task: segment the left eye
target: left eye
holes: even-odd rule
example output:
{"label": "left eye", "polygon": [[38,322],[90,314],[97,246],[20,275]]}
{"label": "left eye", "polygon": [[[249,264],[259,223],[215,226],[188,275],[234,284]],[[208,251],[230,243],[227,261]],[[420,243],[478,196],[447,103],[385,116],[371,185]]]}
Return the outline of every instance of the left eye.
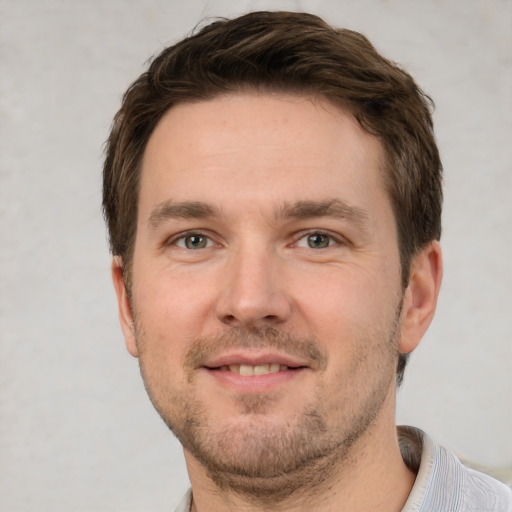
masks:
{"label": "left eye", "polygon": [[300,247],[306,247],[314,249],[323,249],[336,244],[336,242],[333,237],[324,233],[312,233],[305,236],[301,237],[298,241],[296,245]]}
{"label": "left eye", "polygon": [[192,250],[204,249],[211,246],[212,242],[210,238],[204,235],[195,233],[183,236],[179,238],[175,241],[175,245],[181,248]]}

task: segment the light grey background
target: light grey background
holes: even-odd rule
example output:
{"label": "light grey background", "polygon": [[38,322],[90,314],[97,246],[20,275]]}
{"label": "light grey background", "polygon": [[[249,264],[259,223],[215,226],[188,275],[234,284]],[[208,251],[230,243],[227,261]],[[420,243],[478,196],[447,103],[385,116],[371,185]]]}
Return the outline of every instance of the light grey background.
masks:
{"label": "light grey background", "polygon": [[100,207],[100,177],[102,146],[125,87],[145,68],[145,61],[166,44],[183,36],[205,16],[232,15],[263,8],[314,11],[334,24],[365,32],[384,54],[406,66],[438,104],[435,118],[446,174],[446,193],[444,223],[445,279],[436,320],[412,360],[399,398],[398,421],[423,427],[438,441],[482,464],[512,465],[512,271],[512,1],[429,0],[234,1],[80,0],[0,0],[0,511],[171,511],[188,485],[180,448],[150,405],[139,377],[137,362],[126,353],[118,323]]}

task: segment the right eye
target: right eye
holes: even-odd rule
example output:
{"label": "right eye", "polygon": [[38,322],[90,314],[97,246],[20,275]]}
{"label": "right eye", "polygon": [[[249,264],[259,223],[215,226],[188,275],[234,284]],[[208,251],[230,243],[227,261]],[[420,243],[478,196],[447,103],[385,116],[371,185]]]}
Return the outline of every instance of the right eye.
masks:
{"label": "right eye", "polygon": [[213,246],[213,241],[208,237],[200,233],[189,233],[178,238],[172,243],[181,248],[189,250],[195,250],[202,249]]}
{"label": "right eye", "polygon": [[313,249],[326,249],[333,246],[340,245],[340,242],[332,235],[323,231],[313,231],[301,237],[296,243],[296,247],[301,247]]}
{"label": "right eye", "polygon": [[307,247],[313,249],[323,249],[335,244],[335,243],[331,236],[323,233],[313,233],[301,238],[297,243],[297,246],[303,247]]}

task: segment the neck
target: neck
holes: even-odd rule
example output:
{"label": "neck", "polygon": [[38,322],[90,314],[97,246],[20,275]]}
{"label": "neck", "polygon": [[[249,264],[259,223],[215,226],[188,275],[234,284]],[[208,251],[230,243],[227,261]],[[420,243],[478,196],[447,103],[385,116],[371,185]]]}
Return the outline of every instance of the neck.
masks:
{"label": "neck", "polygon": [[[350,453],[345,453],[341,458],[337,453],[329,454],[313,467],[302,468],[294,473],[271,479],[271,482],[255,482],[253,495],[239,492],[236,485],[218,485],[211,479],[203,466],[187,452],[185,452],[194,498],[192,511],[197,512],[226,512],[230,511],[259,512],[266,510],[289,512],[315,511],[330,512],[367,512],[377,510],[384,512],[397,512],[401,510],[411,490],[415,476],[405,465],[399,449],[394,421],[377,422],[369,428],[367,433],[352,445]],[[266,488],[269,484],[274,489],[282,489],[286,492],[279,494],[268,492]],[[298,478],[307,483],[298,488],[294,484]],[[285,489],[295,489],[288,493]]]}

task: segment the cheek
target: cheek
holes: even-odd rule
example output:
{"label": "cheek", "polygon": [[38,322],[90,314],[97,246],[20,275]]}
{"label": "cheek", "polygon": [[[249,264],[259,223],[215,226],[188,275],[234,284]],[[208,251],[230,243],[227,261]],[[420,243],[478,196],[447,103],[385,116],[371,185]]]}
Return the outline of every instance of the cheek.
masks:
{"label": "cheek", "polygon": [[206,277],[202,272],[160,266],[140,273],[138,282],[139,286],[136,291],[140,292],[138,296],[146,318],[151,318],[155,325],[161,323],[174,325],[180,322],[192,322],[193,317],[199,314],[211,300],[211,292],[214,288],[211,275]]}
{"label": "cheek", "polygon": [[152,278],[147,275],[145,280],[141,274],[140,282],[144,284],[138,288],[134,287],[134,302],[136,317],[140,333],[139,338],[143,346],[141,356],[149,357],[157,364],[171,365],[175,366],[180,364],[189,345],[196,338],[204,335],[205,320],[211,311],[211,297],[192,280],[168,273],[160,273]]}
{"label": "cheek", "polygon": [[[379,280],[375,275],[365,270],[348,265],[340,268],[323,269],[319,272],[305,274],[294,278],[293,296],[300,316],[306,318],[309,325],[314,325],[316,330],[322,330],[342,331],[353,327],[362,326],[369,322],[373,323],[377,322],[383,313],[386,287],[382,286],[382,276]],[[388,294],[387,302],[391,302],[391,298]]]}
{"label": "cheek", "polygon": [[393,292],[397,281],[391,278],[385,280],[373,274],[354,267],[327,271],[325,276],[316,275],[314,279],[304,279],[296,283],[294,294],[298,315],[299,328],[303,328],[318,340],[328,352],[332,365],[331,369],[337,368],[342,372],[351,372],[350,365],[354,365],[372,353],[387,352],[394,327],[398,302],[398,292]]}

